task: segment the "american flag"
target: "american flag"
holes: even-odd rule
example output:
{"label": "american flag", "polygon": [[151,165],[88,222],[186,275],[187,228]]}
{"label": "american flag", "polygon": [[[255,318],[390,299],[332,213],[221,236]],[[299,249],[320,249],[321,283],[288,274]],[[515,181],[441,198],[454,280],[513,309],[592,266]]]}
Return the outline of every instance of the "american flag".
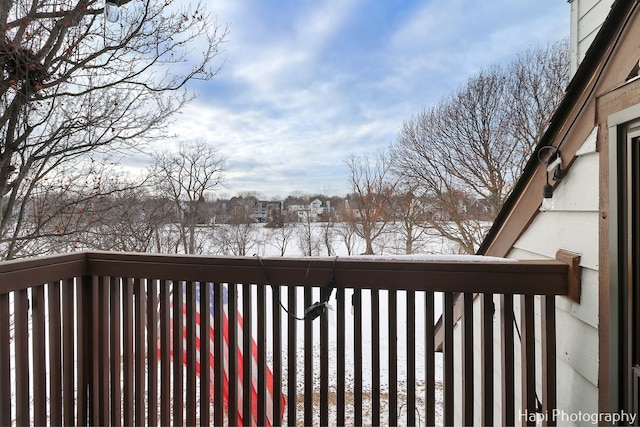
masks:
{"label": "american flag", "polygon": [[[237,400],[238,404],[237,423],[241,426],[246,425],[257,426],[257,404],[258,400],[257,387],[258,383],[257,374],[258,369],[257,365],[258,357],[257,344],[252,338],[252,418],[251,423],[244,423],[242,415],[243,389],[242,385],[243,377],[243,353],[242,342],[243,322],[242,315],[237,311],[238,340],[237,357],[238,374],[237,378],[238,386],[238,393]],[[228,303],[228,292],[226,284],[223,288],[223,302],[225,307],[223,316],[224,360],[224,406],[228,409],[229,389],[228,315],[227,311]],[[200,297],[201,285],[196,283],[196,339],[196,374],[200,376]],[[266,397],[267,413],[267,425],[273,425],[273,375],[271,370],[267,367],[266,371],[268,392]],[[206,284],[209,294],[210,308],[209,312],[210,320],[209,338],[210,342],[210,352],[214,351],[214,288],[213,283]],[[213,353],[210,353],[210,395],[212,400],[214,395],[214,386],[213,382],[215,362]],[[286,399],[283,394],[280,398],[282,402],[281,406],[282,410],[281,417],[284,413]],[[186,324],[186,303],[183,303],[183,326]],[[184,347],[186,350],[186,326],[183,330]],[[173,336],[173,318],[170,322],[171,332],[169,336]],[[186,285],[182,285],[183,296],[186,292]],[[185,364],[187,359],[185,350],[183,360]],[[173,358],[173,345],[171,345],[171,355]]]}

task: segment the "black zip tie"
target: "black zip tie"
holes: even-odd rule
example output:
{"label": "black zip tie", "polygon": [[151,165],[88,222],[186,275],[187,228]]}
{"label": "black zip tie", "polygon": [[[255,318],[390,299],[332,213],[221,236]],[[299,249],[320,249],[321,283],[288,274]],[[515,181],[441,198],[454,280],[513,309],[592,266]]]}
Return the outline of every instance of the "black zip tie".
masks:
{"label": "black zip tie", "polygon": [[[323,314],[329,306],[329,300],[334,289],[336,285],[336,280],[335,276],[337,260],[337,255],[334,259],[333,266],[332,276],[329,281],[328,285],[321,290],[321,302],[317,302],[312,305],[305,310],[305,318],[309,320],[313,320]],[[326,298],[323,297],[325,293]]]}
{"label": "black zip tie", "polygon": [[336,273],[336,269],[338,256],[335,256],[333,264],[332,276],[326,288],[324,289],[328,289],[328,293],[326,299],[325,298],[325,303],[329,303],[328,302],[331,297],[333,291],[336,287],[337,286]]}

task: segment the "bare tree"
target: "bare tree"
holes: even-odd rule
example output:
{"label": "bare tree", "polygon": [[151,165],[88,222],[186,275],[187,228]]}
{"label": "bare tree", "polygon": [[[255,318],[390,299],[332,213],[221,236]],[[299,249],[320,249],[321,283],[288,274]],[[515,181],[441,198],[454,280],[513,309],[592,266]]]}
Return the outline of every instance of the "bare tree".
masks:
{"label": "bare tree", "polygon": [[304,256],[319,256],[321,248],[321,243],[318,237],[315,233],[312,219],[311,218],[310,212],[307,211],[296,225],[296,233],[298,240],[298,247],[303,257]]}
{"label": "bare tree", "polygon": [[517,57],[508,69],[509,78],[507,90],[509,94],[510,129],[514,139],[526,140],[528,149],[524,152],[525,161],[531,153],[533,148],[542,136],[554,111],[561,101],[568,83],[569,69],[569,48],[567,39],[550,44],[545,48],[531,48]]}
{"label": "bare tree", "polygon": [[267,243],[269,244],[278,250],[279,256],[284,256],[286,253],[286,251],[294,236],[295,226],[289,224],[285,224],[281,227],[271,228],[269,232],[269,238]]}
{"label": "bare tree", "polygon": [[351,224],[356,235],[363,239],[365,243],[365,254],[374,254],[373,243],[385,230],[387,224],[391,218],[390,211],[390,200],[397,182],[390,173],[390,164],[385,154],[379,153],[373,161],[368,156],[358,157],[352,155],[347,158],[346,163],[350,172],[351,197],[347,199],[348,205],[344,211],[343,219]]}
{"label": "bare tree", "polygon": [[334,224],[333,220],[324,221],[319,223],[320,231],[321,236],[320,236],[323,246],[326,250],[327,256],[331,256],[335,255],[334,243],[336,235]]}
{"label": "bare tree", "polygon": [[402,189],[398,189],[392,203],[391,209],[394,219],[394,224],[398,227],[399,231],[398,235],[402,236],[404,247],[404,253],[411,254],[422,249],[422,245],[420,243],[426,235],[427,227],[427,204],[425,199],[416,196],[416,188],[405,184]]}
{"label": "bare tree", "polygon": [[[32,226],[19,214],[28,212],[21,205],[30,202],[35,190],[45,178],[70,168],[70,163],[84,161],[89,152],[99,161],[102,152],[118,152],[137,147],[151,138],[157,138],[170,116],[181,108],[190,98],[183,88],[192,79],[210,79],[220,67],[211,65],[226,34],[200,4],[182,8],[162,0],[120,1],[120,20],[114,24],[107,24],[102,15],[104,0],[61,0],[49,2],[28,0],[0,1],[0,238],[3,244],[1,258],[11,258],[25,253],[10,248],[14,236],[24,241],[25,230]],[[191,54],[197,45],[197,54]]]}
{"label": "bare tree", "polygon": [[355,255],[357,246],[356,243],[355,226],[351,223],[347,221],[336,223],[335,232],[340,238],[345,245],[347,251],[347,255]]}
{"label": "bare tree", "polygon": [[217,250],[221,255],[242,256],[247,256],[255,248],[260,245],[259,231],[255,224],[243,222],[225,224],[216,226],[216,230],[213,239],[216,244]]}
{"label": "bare tree", "polygon": [[479,203],[489,207],[488,222],[496,216],[506,199],[561,98],[568,79],[568,60],[566,44],[555,44],[544,50],[530,50],[506,67],[494,66],[471,77],[463,87],[430,109],[425,110],[406,120],[391,150],[394,168],[403,180],[423,190],[421,196],[430,201],[433,212],[429,225],[449,239],[458,243],[465,252],[474,253],[481,241],[487,225],[462,208]]}
{"label": "bare tree", "polygon": [[224,255],[243,256],[249,255],[250,251],[261,244],[260,233],[253,215],[253,208],[257,199],[255,196],[239,196],[232,210],[228,223],[216,226],[213,242],[216,242],[217,251]]}
{"label": "bare tree", "polygon": [[100,225],[104,217],[112,215],[115,207],[104,202],[123,192],[133,191],[140,185],[122,176],[117,170],[99,162],[74,162],[53,170],[41,179],[26,178],[25,194],[16,203],[10,219],[6,221],[6,226],[9,231],[3,240],[2,252],[5,258],[9,259],[28,255],[32,256],[71,251],[91,247],[85,239],[90,231]]}
{"label": "bare tree", "polygon": [[219,186],[225,172],[224,165],[224,159],[213,146],[202,140],[187,142],[180,142],[176,152],[157,152],[151,175],[155,181],[155,188],[158,196],[167,197],[173,202],[173,208],[178,215],[180,240],[184,253],[191,254],[201,252],[203,243],[197,240],[201,232],[199,225],[208,225],[211,216],[206,210],[205,196]]}
{"label": "bare tree", "polygon": [[127,190],[119,191],[109,196],[100,198],[99,205],[104,207],[96,222],[82,234],[82,241],[87,247],[101,250],[139,252],[176,252],[177,240],[169,244],[171,233],[168,225],[178,222],[170,200],[151,196],[145,188],[139,187],[134,187]]}

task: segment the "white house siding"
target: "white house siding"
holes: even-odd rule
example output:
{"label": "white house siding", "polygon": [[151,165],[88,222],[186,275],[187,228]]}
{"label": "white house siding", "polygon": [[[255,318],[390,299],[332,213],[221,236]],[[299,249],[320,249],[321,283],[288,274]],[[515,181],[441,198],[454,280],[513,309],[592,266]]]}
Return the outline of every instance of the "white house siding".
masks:
{"label": "white house siding", "polygon": [[609,12],[614,0],[570,0],[571,6],[571,31],[570,35],[571,55],[571,75],[574,74],[588,49]]}
{"label": "white house siding", "polygon": [[[562,249],[581,254],[582,291],[580,304],[563,297],[556,298],[558,401],[558,408],[568,414],[577,412],[590,413],[597,412],[598,404],[598,245],[599,156],[592,141],[587,139],[579,156],[554,191],[554,207],[552,211],[540,212],[515,244],[508,257],[516,259],[554,259],[557,251]],[[496,320],[494,324],[495,355],[494,366],[496,384],[500,384],[500,323]],[[480,300],[476,299],[474,314],[474,340],[475,354],[480,355]],[[461,357],[455,356],[456,402],[461,402]],[[496,425],[501,424],[500,413],[501,395],[494,396]],[[478,392],[480,385],[480,359],[475,357],[475,383]],[[458,349],[461,342],[461,329],[459,323],[454,330],[454,346]],[[480,425],[480,402],[476,402],[476,425]],[[495,297],[497,320],[501,315],[499,297]],[[516,318],[519,319],[519,297],[514,302]],[[521,387],[514,387],[516,402],[520,399]],[[538,390],[541,390],[540,366],[537,366]],[[519,375],[520,363],[516,356],[516,380]],[[456,411],[456,424],[461,425],[460,411]],[[536,300],[536,312],[539,326],[539,302]],[[519,343],[514,351],[519,355]],[[574,425],[565,423],[559,420],[559,425]]]}
{"label": "white house siding", "polygon": [[558,379],[558,408],[567,413],[597,413],[598,405],[598,262],[599,237],[598,232],[599,180],[599,153],[587,149],[574,163],[554,192],[554,210],[540,213],[516,243],[508,257],[519,259],[554,259],[558,248],[581,254],[582,280],[581,303],[575,303],[564,297],[557,298],[556,306]]}
{"label": "white house siding", "polygon": [[[474,375],[474,387],[476,396],[480,395],[481,387],[480,375],[481,369],[481,361],[479,356],[481,353],[481,332],[479,323],[481,314],[481,307],[480,300],[476,299],[474,303]],[[458,353],[454,359],[454,392],[456,395],[454,402],[456,409],[454,412],[454,425],[458,426],[462,425],[462,359]],[[494,340],[494,362],[493,366],[494,372],[498,373],[502,370],[500,356],[500,319],[502,315],[500,311],[500,302],[497,295],[494,300],[496,311],[494,315],[494,328],[493,332]],[[501,417],[501,406],[503,399],[499,388],[500,382],[500,377],[496,374],[493,399],[494,405],[494,421],[493,425],[503,425]],[[454,349],[460,349],[462,342],[462,329],[458,323],[454,329]],[[481,420],[480,402],[476,402],[476,406],[474,410],[474,425],[482,425]],[[519,386],[512,390],[515,400],[519,401],[521,394]],[[516,341],[514,351],[516,355],[520,350],[519,342]],[[517,376],[520,363],[516,361],[515,369]]]}

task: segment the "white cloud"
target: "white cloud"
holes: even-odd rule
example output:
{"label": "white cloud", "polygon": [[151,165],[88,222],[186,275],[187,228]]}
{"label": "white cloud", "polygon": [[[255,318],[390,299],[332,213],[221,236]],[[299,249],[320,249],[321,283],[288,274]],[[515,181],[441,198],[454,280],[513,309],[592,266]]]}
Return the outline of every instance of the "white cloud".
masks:
{"label": "white cloud", "polygon": [[271,195],[297,190],[312,192],[333,188],[338,193],[346,193],[347,173],[343,161],[349,153],[371,153],[388,145],[406,118],[451,92],[473,73],[493,62],[507,60],[532,45],[556,40],[568,34],[569,8],[557,0],[490,0],[483,2],[447,0],[380,2],[362,0],[286,1],[253,1],[217,0],[211,4],[220,22],[230,22],[231,32],[223,54],[226,64],[221,74],[209,83],[196,85],[199,99],[187,107],[170,129],[184,139],[204,138],[215,144],[228,159],[230,171],[227,181],[228,192],[254,190]]}
{"label": "white cloud", "polygon": [[462,0],[435,0],[426,2],[404,21],[392,36],[387,51],[396,53],[399,74],[406,81],[415,82],[417,75],[427,75],[434,79],[442,78],[448,84],[447,93],[470,75],[496,62],[503,62],[531,46],[557,40],[568,35],[569,17],[569,7],[554,0],[539,0],[534,3],[509,0],[496,0],[481,2],[470,2]]}
{"label": "white cloud", "polygon": [[282,90],[293,85],[302,85],[312,80],[318,64],[323,60],[322,55],[340,33],[340,28],[348,23],[355,1],[343,1],[337,2],[328,0],[323,3],[304,3],[304,7],[298,5],[297,14],[283,26],[277,21],[270,21],[268,14],[261,20],[257,20],[252,14],[252,4],[246,3],[243,9],[236,8],[232,14],[236,19],[231,28],[230,43],[238,39],[241,44],[228,49],[230,54],[229,65],[226,70],[232,78],[240,81],[253,91],[255,97],[270,96],[270,91]]}

